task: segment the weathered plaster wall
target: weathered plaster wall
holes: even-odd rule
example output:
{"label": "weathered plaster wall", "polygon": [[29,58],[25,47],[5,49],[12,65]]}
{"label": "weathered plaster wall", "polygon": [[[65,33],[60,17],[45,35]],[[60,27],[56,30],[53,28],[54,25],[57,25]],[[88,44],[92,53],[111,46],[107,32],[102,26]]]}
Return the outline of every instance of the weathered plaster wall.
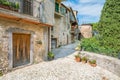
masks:
{"label": "weathered plaster wall", "polygon": [[46,23],[52,25],[54,24],[54,18],[55,4],[55,0],[36,0],[35,2],[34,0],[33,7],[33,16],[38,18],[40,21],[41,22]]}
{"label": "weathered plaster wall", "polygon": [[66,14],[67,15],[63,15],[61,18],[59,15],[59,17],[55,15],[55,19],[54,30],[52,33],[53,37],[56,38],[57,38],[57,46],[62,45],[66,45],[68,42],[68,44],[71,43],[71,36],[70,32],[71,28],[70,30],[70,24],[68,15]]}
{"label": "weathered plaster wall", "polygon": [[[46,60],[47,56],[48,44],[48,27],[44,27],[30,24],[20,22],[9,20],[5,20],[7,19],[0,18],[0,69],[4,70],[2,71],[7,71],[8,69],[9,63],[8,65],[9,61],[8,62],[9,54],[9,45],[10,41],[9,40],[10,36],[9,35],[9,31],[7,30],[11,29],[15,30],[13,29],[18,29],[19,31],[19,28],[21,32],[24,31],[32,32],[33,33],[33,37],[32,41],[33,45],[33,63],[37,63],[43,60]],[[36,43],[36,41],[37,41],[40,40],[42,41],[42,44],[41,45]]]}
{"label": "weathered plaster wall", "polygon": [[44,5],[45,3],[44,8],[44,12],[46,20],[46,23],[53,25],[54,23],[54,18],[55,4],[55,0],[44,0]]}

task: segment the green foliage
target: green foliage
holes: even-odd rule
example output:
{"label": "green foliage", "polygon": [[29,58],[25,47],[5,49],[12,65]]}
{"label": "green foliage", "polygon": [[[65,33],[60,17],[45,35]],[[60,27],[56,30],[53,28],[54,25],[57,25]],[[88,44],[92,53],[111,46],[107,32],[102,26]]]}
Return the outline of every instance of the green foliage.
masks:
{"label": "green foliage", "polygon": [[82,56],[82,61],[87,61],[88,59],[88,58],[84,56],[83,58]]}
{"label": "green foliage", "polygon": [[96,60],[90,60],[89,63],[92,64],[96,64]]}
{"label": "green foliage", "polygon": [[93,23],[92,25],[92,29],[95,31],[98,31],[98,23]]}
{"label": "green foliage", "polygon": [[120,1],[118,0],[106,0],[106,2],[103,8],[101,17],[99,22],[98,23],[94,23],[93,26],[93,31],[97,31],[99,34],[94,36],[93,38],[87,39],[83,39],[82,42],[81,46],[87,51],[96,52],[96,53],[100,53],[111,56],[116,57],[118,57],[118,53],[120,52],[120,9],[119,4],[120,6]]}
{"label": "green foliage", "polygon": [[10,3],[11,7],[14,8],[16,7],[15,3],[11,2]]}
{"label": "green foliage", "polygon": [[3,76],[3,74],[1,70],[0,71],[0,76]]}
{"label": "green foliage", "polygon": [[110,56],[116,57],[119,56],[115,53],[115,49],[113,48],[108,47],[110,46],[102,45],[100,42],[101,38],[98,36],[100,35],[96,36],[95,36],[91,38],[82,39],[81,42],[81,47],[86,51],[88,51],[102,54]]}
{"label": "green foliage", "polygon": [[0,0],[0,4],[4,4],[6,1],[7,0]]}
{"label": "green foliage", "polygon": [[75,57],[76,58],[80,57],[80,54],[76,54]]}
{"label": "green foliage", "polygon": [[48,59],[54,59],[54,54],[52,52],[48,52]]}
{"label": "green foliage", "polygon": [[98,48],[99,50],[98,46],[100,45],[98,39],[97,41],[95,37],[92,38],[88,38],[84,39],[81,40],[81,45],[84,50],[92,52],[99,52],[99,51]]}
{"label": "green foliage", "polygon": [[7,6],[10,6],[10,3],[8,1],[4,1],[3,4]]}
{"label": "green foliage", "polygon": [[114,49],[115,52],[113,53],[117,53],[112,55],[118,55],[118,54],[120,51],[120,9],[119,4],[120,6],[120,1],[118,0],[107,0],[103,8],[102,13],[99,24],[98,23],[98,28],[100,35],[101,33],[102,39],[100,40],[100,44],[103,45],[107,46],[107,48],[111,48]]}
{"label": "green foliage", "polygon": [[7,0],[0,0],[0,4],[2,4],[6,6],[9,6],[13,8],[18,10],[19,8],[19,3],[17,2],[11,2]]}
{"label": "green foliage", "polygon": [[17,2],[15,3],[16,7],[14,8],[19,9],[19,3]]}

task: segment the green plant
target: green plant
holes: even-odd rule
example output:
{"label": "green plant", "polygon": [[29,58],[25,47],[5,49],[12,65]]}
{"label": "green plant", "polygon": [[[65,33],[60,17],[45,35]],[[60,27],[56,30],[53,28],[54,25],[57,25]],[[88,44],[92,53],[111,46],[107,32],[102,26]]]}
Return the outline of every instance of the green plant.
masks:
{"label": "green plant", "polygon": [[52,52],[48,52],[48,59],[54,59],[54,54]]}
{"label": "green plant", "polygon": [[96,60],[90,60],[89,63],[92,64],[96,64]]}
{"label": "green plant", "polygon": [[15,9],[16,7],[16,6],[15,2],[10,2],[10,6]]}
{"label": "green plant", "polygon": [[3,76],[3,74],[1,70],[0,72],[0,76]]}
{"label": "green plant", "polygon": [[9,1],[5,1],[1,4],[7,5],[5,6],[10,6],[10,5]]}
{"label": "green plant", "polygon": [[80,54],[76,54],[75,57],[75,58],[79,58],[80,56]]}
{"label": "green plant", "polygon": [[2,4],[7,1],[5,0],[0,0],[0,4]]}
{"label": "green plant", "polygon": [[83,58],[82,56],[82,61],[87,61],[88,59],[88,58],[84,56]]}
{"label": "green plant", "polygon": [[75,55],[75,58],[76,62],[80,62],[81,60],[80,54],[79,53]]}
{"label": "green plant", "polygon": [[18,11],[19,7],[19,3],[17,1],[15,4],[15,9],[17,9]]}

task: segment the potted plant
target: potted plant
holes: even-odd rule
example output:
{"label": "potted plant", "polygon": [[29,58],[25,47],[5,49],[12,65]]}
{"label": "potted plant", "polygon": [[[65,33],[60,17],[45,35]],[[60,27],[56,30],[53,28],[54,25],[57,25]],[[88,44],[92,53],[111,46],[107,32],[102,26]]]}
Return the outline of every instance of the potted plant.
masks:
{"label": "potted plant", "polygon": [[75,58],[76,62],[80,62],[81,60],[80,54],[77,54],[76,56],[75,54]]}
{"label": "potted plant", "polygon": [[76,46],[78,47],[75,48],[76,51],[80,51],[81,49],[81,45],[80,44]]}
{"label": "potted plant", "polygon": [[54,54],[52,52],[48,52],[48,60],[53,60],[54,58]]}
{"label": "potted plant", "polygon": [[0,71],[0,76],[3,76],[3,74],[1,70]]}
{"label": "potted plant", "polygon": [[96,61],[97,60],[90,60],[89,63],[91,66],[96,67],[97,66]]}
{"label": "potted plant", "polygon": [[87,57],[83,56],[85,57],[82,57],[82,63],[87,63],[87,59],[88,61]]}
{"label": "potted plant", "polygon": [[10,9],[10,5],[9,1],[4,0],[0,0],[0,7],[4,8],[5,9]]}

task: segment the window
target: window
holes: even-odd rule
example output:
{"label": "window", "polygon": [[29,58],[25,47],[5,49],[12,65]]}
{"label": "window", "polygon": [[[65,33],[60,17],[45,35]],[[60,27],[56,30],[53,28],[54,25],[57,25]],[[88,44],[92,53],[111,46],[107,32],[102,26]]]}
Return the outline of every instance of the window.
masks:
{"label": "window", "polygon": [[54,29],[52,25],[51,30],[52,32]]}
{"label": "window", "polygon": [[65,15],[66,11],[67,10],[63,7],[61,7],[60,10],[63,15]]}
{"label": "window", "polygon": [[23,13],[26,14],[33,15],[33,8],[32,10],[33,6],[33,0],[23,0]]}
{"label": "window", "polygon": [[55,11],[58,12],[59,12],[59,4],[57,3],[55,3]]}

